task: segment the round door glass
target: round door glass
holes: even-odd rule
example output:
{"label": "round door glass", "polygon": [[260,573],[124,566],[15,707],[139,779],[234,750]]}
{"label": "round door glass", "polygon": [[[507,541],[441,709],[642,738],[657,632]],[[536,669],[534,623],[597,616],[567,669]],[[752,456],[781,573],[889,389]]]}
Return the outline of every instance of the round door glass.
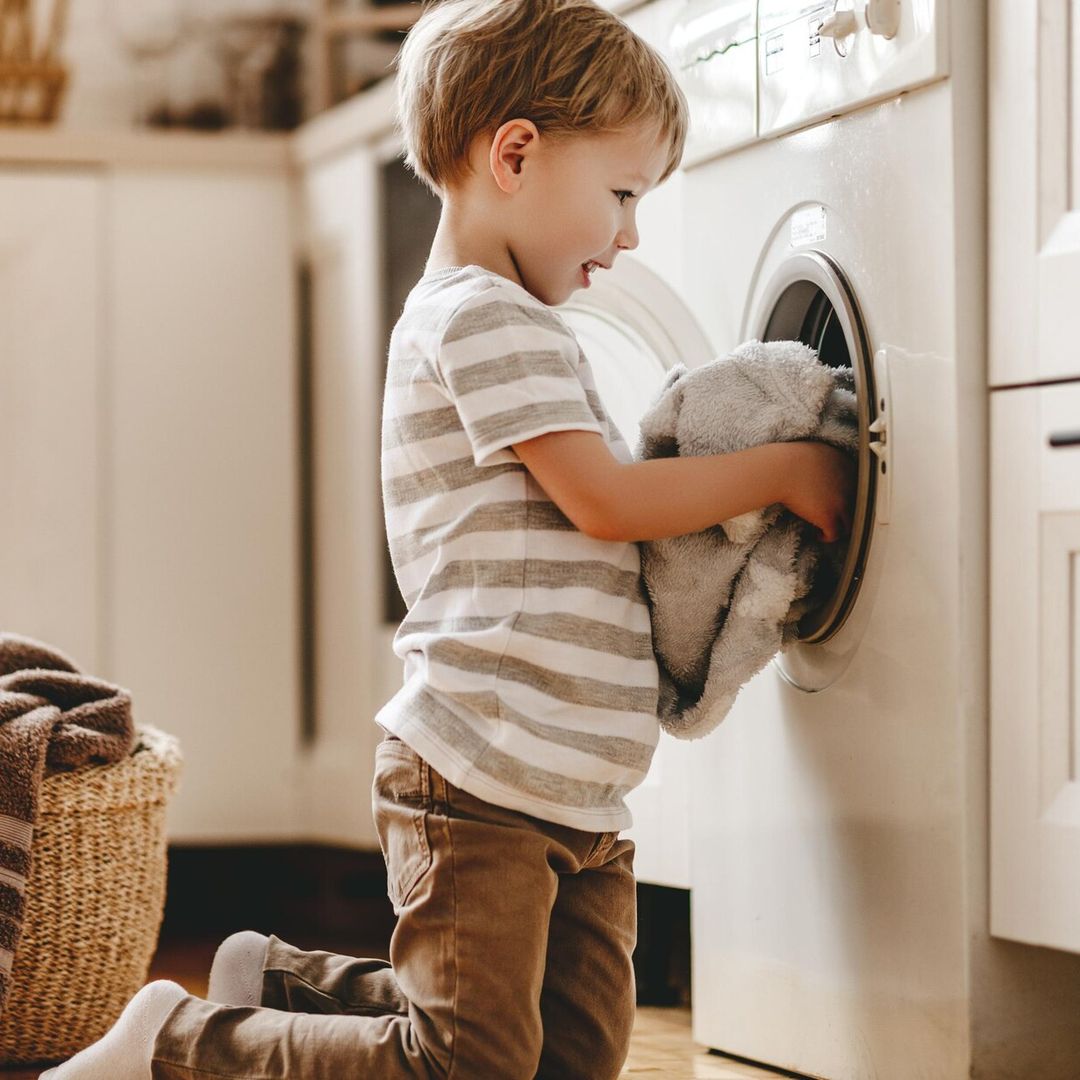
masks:
{"label": "round door glass", "polygon": [[859,593],[874,527],[875,463],[869,448],[869,425],[875,417],[874,380],[862,317],[847,280],[832,260],[817,251],[789,258],[774,277],[764,305],[765,319],[758,332],[761,341],[798,340],[816,350],[822,362],[830,367],[850,369],[847,375],[838,381],[839,386],[854,392],[859,419],[859,471],[854,518],[850,537],[840,559],[832,553],[820,563],[807,604],[809,609],[799,622],[799,639],[809,645],[823,644],[841,630]]}

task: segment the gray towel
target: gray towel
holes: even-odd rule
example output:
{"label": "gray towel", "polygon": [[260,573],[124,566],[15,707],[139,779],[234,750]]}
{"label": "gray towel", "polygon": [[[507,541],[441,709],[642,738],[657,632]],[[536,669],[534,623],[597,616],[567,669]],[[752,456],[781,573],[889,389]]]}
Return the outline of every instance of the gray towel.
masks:
{"label": "gray towel", "polygon": [[[653,642],[660,672],[659,719],[664,730],[681,739],[697,739],[714,730],[727,714],[741,688],[785,645],[797,639],[797,621],[824,601],[829,590],[814,590],[819,569],[828,564],[833,572],[820,578],[835,583],[842,567],[846,543],[823,545],[815,529],[779,504],[730,519],[701,532],[641,543],[642,575],[652,610]],[[795,340],[763,343],[753,339],[724,357],[691,371],[676,364],[641,422],[636,459],[730,453],[774,441],[822,440],[854,454],[857,450],[858,426],[852,369],[822,365],[814,350]]]}
{"label": "gray towel", "polygon": [[0,633],[0,1015],[8,994],[15,951],[19,941],[25,909],[25,886],[30,874],[33,830],[37,820],[40,786],[44,775],[93,763],[105,764],[122,760],[131,753],[136,740],[128,691],[80,673],[75,664],[61,653],[37,641],[9,633]]}

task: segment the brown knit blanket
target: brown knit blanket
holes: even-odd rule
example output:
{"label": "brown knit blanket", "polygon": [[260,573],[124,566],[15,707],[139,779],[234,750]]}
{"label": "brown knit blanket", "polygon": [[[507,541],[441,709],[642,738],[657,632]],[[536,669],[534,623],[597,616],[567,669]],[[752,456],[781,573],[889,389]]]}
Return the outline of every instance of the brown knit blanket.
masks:
{"label": "brown knit blanket", "polygon": [[4,1008],[25,910],[25,887],[30,873],[32,839],[38,812],[40,786],[44,775],[88,765],[122,761],[132,750],[136,740],[128,691],[81,673],[70,659],[43,643],[10,633],[0,633],[0,1015]]}

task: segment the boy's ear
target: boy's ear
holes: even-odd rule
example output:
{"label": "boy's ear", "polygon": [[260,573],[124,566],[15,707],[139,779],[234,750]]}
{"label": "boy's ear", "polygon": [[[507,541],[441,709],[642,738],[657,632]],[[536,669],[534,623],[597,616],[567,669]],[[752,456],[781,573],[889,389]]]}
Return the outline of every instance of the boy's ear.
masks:
{"label": "boy's ear", "polygon": [[507,194],[515,192],[520,186],[522,165],[526,156],[534,153],[540,135],[534,123],[528,119],[517,118],[506,122],[497,130],[492,140],[489,155],[489,167],[499,188]]}

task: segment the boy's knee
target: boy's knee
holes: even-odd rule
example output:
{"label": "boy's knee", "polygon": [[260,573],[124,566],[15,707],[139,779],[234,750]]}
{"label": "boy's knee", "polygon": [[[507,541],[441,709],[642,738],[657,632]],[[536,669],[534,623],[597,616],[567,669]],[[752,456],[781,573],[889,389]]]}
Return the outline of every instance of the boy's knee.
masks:
{"label": "boy's knee", "polygon": [[569,1022],[564,1014],[550,1024],[540,1063],[536,1073],[536,1080],[618,1080],[627,1059],[636,1012],[635,996],[632,992],[621,1000],[605,1003],[604,1011],[580,1015],[575,1022]]}
{"label": "boy's knee", "polygon": [[[533,1024],[516,1023],[508,1013],[506,1003],[495,1003],[482,1016],[470,1017],[456,1015],[446,1029],[413,1016],[413,1032],[433,1080],[528,1080],[537,1076],[541,1061],[544,1037],[539,1015]],[[595,1080],[598,1074],[592,1073],[588,1080]]]}
{"label": "boy's knee", "polygon": [[496,1006],[482,1024],[465,1028],[459,1027],[456,1033],[457,1044],[453,1057],[453,1076],[462,1080],[484,1079],[499,1080],[533,1080],[539,1069],[543,1045],[543,1033],[538,1020],[534,1030],[525,1035],[511,1033],[510,1026],[500,1023],[507,1015]]}
{"label": "boy's knee", "polygon": [[575,1044],[558,1034],[553,1034],[551,1040],[543,1049],[543,1054],[535,1072],[536,1080],[619,1080],[630,1049],[629,1031],[624,1039],[617,1031],[600,1037],[595,1031],[592,1040]]}

